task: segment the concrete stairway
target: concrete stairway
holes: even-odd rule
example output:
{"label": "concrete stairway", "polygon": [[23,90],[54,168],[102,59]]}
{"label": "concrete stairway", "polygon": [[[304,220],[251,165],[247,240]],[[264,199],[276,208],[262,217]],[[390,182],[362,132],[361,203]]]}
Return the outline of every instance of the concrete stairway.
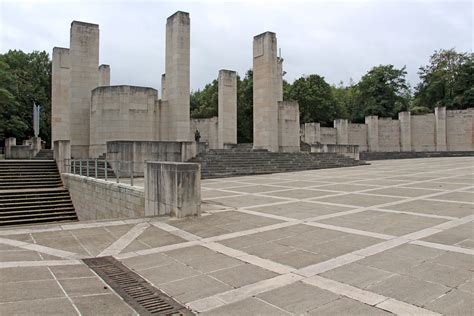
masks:
{"label": "concrete stairway", "polygon": [[352,159],[338,154],[328,153],[310,153],[306,152],[292,153],[274,153],[263,150],[254,151],[252,150],[245,151],[239,150],[219,150],[215,149],[203,154],[199,155],[195,158],[191,159],[190,162],[197,162],[201,164],[201,175],[203,179],[247,175],[263,174],[299,171],[317,169],[344,167],[363,165],[365,162]]}
{"label": "concrete stairway", "polygon": [[49,149],[41,149],[33,159],[36,160],[52,160],[53,158],[53,150]]}
{"label": "concrete stairway", "polygon": [[77,216],[70,198],[69,193],[62,185],[62,182],[58,171],[55,162],[51,160],[46,161],[24,160],[7,160],[5,161],[0,161],[0,226],[10,225],[31,224],[48,222],[69,221],[73,221],[77,220]]}

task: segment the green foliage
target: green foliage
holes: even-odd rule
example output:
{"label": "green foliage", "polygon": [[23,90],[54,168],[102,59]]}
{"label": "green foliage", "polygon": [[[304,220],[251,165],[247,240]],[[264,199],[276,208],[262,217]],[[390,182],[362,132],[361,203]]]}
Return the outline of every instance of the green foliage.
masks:
{"label": "green foliage", "polygon": [[203,90],[199,90],[191,93],[191,118],[207,118],[219,115],[218,114],[218,81],[214,79],[211,84],[206,85]]}
{"label": "green foliage", "polygon": [[313,74],[309,76],[305,76],[295,80],[293,84],[287,88],[284,95],[284,99],[297,101],[299,105],[300,115],[300,123],[315,122],[319,122],[324,126],[331,126],[335,118],[340,118],[344,112],[342,108],[337,104],[335,96],[331,87],[321,76]]}
{"label": "green foliage", "polygon": [[383,117],[395,117],[398,112],[407,110],[410,99],[410,89],[406,81],[406,72],[405,67],[398,69],[391,65],[381,65],[373,68],[361,78],[360,82],[354,86],[354,98],[351,106],[350,113],[351,120],[355,122],[363,122],[365,117],[371,115],[377,115]]}
{"label": "green foliage", "polygon": [[432,109],[439,106],[445,106],[450,109],[463,109],[474,105],[474,53],[458,53],[453,49],[449,50],[442,50],[436,51],[430,58],[430,64],[420,68],[418,73],[420,77],[421,81],[416,88],[414,103],[417,106],[423,106]]}
{"label": "green foliage", "polygon": [[0,139],[7,137],[16,137],[21,144],[21,141],[29,136],[33,136],[32,123],[32,109],[33,101],[42,106],[42,110],[40,124],[40,137],[49,144],[50,142],[51,120],[51,62],[47,53],[35,51],[31,53],[25,53],[20,50],[11,50],[4,54],[0,54]]}
{"label": "green foliage", "polygon": [[237,137],[238,143],[248,143],[253,142],[253,70],[248,70],[243,80],[241,80],[238,76],[237,80]]}

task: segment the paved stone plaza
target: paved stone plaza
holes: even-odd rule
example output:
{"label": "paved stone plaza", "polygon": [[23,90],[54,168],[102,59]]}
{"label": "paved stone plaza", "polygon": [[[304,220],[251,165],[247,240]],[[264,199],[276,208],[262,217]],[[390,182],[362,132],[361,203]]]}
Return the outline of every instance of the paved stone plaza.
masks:
{"label": "paved stone plaza", "polygon": [[432,158],[378,161],[368,166],[210,180],[204,180],[202,194],[204,216],[197,218],[180,220],[164,218],[153,218],[11,228],[0,229],[0,315],[41,314],[127,315],[135,312],[78,259],[87,257],[113,255],[153,284],[195,311],[208,315],[286,315],[290,314],[339,315],[433,314],[464,315],[472,314],[474,309],[474,235],[473,182],[474,158]]}

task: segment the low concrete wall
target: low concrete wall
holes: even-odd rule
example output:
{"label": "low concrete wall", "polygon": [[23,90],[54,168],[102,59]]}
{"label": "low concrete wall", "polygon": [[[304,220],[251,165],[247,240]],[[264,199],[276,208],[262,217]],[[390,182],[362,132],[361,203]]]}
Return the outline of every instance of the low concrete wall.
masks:
{"label": "low concrete wall", "polygon": [[459,157],[474,156],[474,151],[441,151],[437,152],[434,151],[430,152],[360,152],[360,158],[365,161],[376,160],[402,159],[427,158],[453,157]]}
{"label": "low concrete wall", "polygon": [[65,173],[61,175],[65,187],[68,188],[79,220],[91,220],[121,218],[136,218],[145,216],[145,208],[144,191],[142,188],[138,188],[123,184],[119,184],[98,179]]}
{"label": "low concrete wall", "polygon": [[185,162],[197,155],[197,147],[203,150],[202,146],[196,146],[196,142],[188,141],[108,141],[107,144],[107,159],[115,170],[119,167],[114,163],[117,161],[122,161],[120,171],[121,176],[129,176],[129,166],[127,162],[133,161],[133,170],[135,176],[144,176],[144,167],[145,161],[160,161]]}
{"label": "low concrete wall", "polygon": [[341,154],[347,157],[352,158],[356,160],[359,160],[359,146],[357,145],[353,145],[331,144],[324,144],[318,143],[316,144],[311,144],[311,152],[320,153],[336,153]]}
{"label": "low concrete wall", "polygon": [[15,146],[11,146],[10,149],[10,156],[6,158],[8,159],[30,159],[34,157],[33,152],[30,145],[17,145]]}

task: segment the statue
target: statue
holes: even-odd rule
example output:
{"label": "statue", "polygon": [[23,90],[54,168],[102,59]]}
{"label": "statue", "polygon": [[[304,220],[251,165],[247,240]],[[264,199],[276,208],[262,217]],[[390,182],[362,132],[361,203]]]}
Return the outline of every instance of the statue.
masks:
{"label": "statue", "polygon": [[197,130],[196,129],[194,136],[196,142],[199,142],[201,137],[200,132]]}

